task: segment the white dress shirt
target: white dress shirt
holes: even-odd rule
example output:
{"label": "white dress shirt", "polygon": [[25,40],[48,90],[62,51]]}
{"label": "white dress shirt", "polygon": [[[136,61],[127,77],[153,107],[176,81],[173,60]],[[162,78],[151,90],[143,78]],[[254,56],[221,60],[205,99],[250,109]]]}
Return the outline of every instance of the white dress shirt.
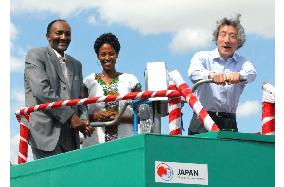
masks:
{"label": "white dress shirt", "polygon": [[225,60],[220,56],[217,48],[212,51],[202,51],[195,54],[192,59],[188,71],[188,75],[192,82],[195,82],[199,80],[208,79],[209,73],[212,72],[226,73],[235,72],[239,72],[241,76],[245,78],[247,81],[236,84],[227,85],[219,85],[212,83],[209,84],[207,83],[200,85],[195,92],[199,100],[203,106],[207,111],[222,112],[236,113],[237,108],[240,96],[245,86],[248,82],[252,82],[256,77],[256,72],[251,62],[245,58],[235,53],[232,58]]}
{"label": "white dress shirt", "polygon": [[53,49],[55,53],[59,60],[62,70],[64,76],[69,87],[70,89],[70,85],[68,77],[68,72],[66,62],[66,60],[65,53],[63,57],[55,50]]}

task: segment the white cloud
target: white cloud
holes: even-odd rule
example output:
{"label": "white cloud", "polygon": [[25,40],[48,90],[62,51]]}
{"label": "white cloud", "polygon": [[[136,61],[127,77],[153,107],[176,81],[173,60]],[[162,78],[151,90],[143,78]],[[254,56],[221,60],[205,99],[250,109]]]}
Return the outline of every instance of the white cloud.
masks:
{"label": "white cloud", "polygon": [[[18,159],[19,145],[19,140],[20,136],[21,135],[17,134],[13,136],[11,136],[10,141],[10,161],[12,164],[16,164],[18,163]],[[28,146],[28,161],[32,161],[33,159],[32,152],[30,146]]]}
{"label": "white cloud", "polygon": [[[15,57],[11,56],[10,59],[10,72],[18,72],[23,73],[24,65],[24,57]],[[13,42],[16,38],[18,34],[18,31],[14,23],[10,22],[10,49],[13,50],[17,51],[20,55],[23,55],[25,53],[23,49],[15,49],[14,43]]]}
{"label": "white cloud", "polygon": [[10,98],[16,101],[20,104],[24,104],[25,96],[24,97],[25,93],[24,95],[24,90],[13,90],[12,93],[12,98]]}
{"label": "white cloud", "polygon": [[18,33],[18,32],[15,26],[11,21],[10,23],[10,37],[11,39],[15,39]]}
{"label": "white cloud", "polygon": [[96,16],[89,16],[87,22],[93,25],[95,25],[97,23],[97,19]]}
{"label": "white cloud", "polygon": [[23,73],[24,67],[24,57],[20,58],[14,57],[10,57],[10,71],[13,72],[18,72]]}
{"label": "white cloud", "polygon": [[25,95],[24,90],[16,89],[12,90],[11,91],[11,106],[10,110],[13,114],[14,113],[22,107],[25,106]]}
{"label": "white cloud", "polygon": [[274,2],[268,1],[251,0],[249,3],[245,0],[233,1],[219,0],[215,1],[207,0],[200,1],[196,0],[178,0],[173,3],[173,1],[157,0],[156,1],[148,0],[140,1],[136,0],[123,0],[119,1],[115,0],[105,0],[97,6],[103,20],[107,21],[109,23],[119,23],[130,27],[146,34],[152,34],[164,32],[176,32],[182,30],[180,29],[188,28],[200,30],[211,30],[217,19],[240,12],[243,16],[242,21],[247,31],[260,35],[274,37]]}
{"label": "white cloud", "polygon": [[18,32],[15,25],[11,22],[10,23],[10,49],[13,49],[14,45],[13,44],[13,40],[15,40],[17,35],[18,35]]}
{"label": "white cloud", "polygon": [[[176,51],[199,47],[203,47],[207,37],[197,40],[193,35],[183,41],[180,38],[184,30],[191,30],[191,32],[200,31],[207,33],[212,33],[217,20],[225,16],[229,16],[238,13],[242,14],[241,21],[248,33],[252,33],[264,37],[274,37],[274,1],[260,0],[240,0],[236,1],[218,0],[177,0],[174,2],[171,0],[146,0],[142,1],[138,0],[99,0],[95,1],[91,0],[72,0],[61,2],[59,7],[57,0],[44,1],[38,4],[37,0],[11,0],[12,13],[29,12],[35,13],[48,12],[60,15],[69,16],[79,15],[83,10],[98,9],[100,19],[108,24],[114,23],[123,25],[144,34],[173,33],[174,37],[170,48],[174,51]],[[191,44],[185,45],[185,41]],[[189,38],[193,37],[193,41]]]}
{"label": "white cloud", "polygon": [[261,112],[261,104],[257,101],[245,101],[247,102],[240,103],[237,109],[237,116],[241,118],[251,117],[252,116],[260,112]]}
{"label": "white cloud", "polygon": [[190,49],[194,49],[198,48],[205,47],[209,44],[212,38],[210,33],[209,33],[205,31],[201,31],[195,30],[186,29],[180,31],[175,34],[169,46],[170,50],[176,53],[183,53],[189,51]]}
{"label": "white cloud", "polygon": [[11,9],[12,13],[16,14],[21,13],[37,13],[39,14],[48,12],[50,13],[57,14],[63,17],[75,16],[81,13],[82,10],[91,9],[89,8],[94,8],[96,3],[100,1],[100,0],[95,1],[91,0],[83,0],[85,1],[79,0],[74,0],[62,1],[58,2],[57,0],[41,1],[39,4],[38,0],[11,0]]}

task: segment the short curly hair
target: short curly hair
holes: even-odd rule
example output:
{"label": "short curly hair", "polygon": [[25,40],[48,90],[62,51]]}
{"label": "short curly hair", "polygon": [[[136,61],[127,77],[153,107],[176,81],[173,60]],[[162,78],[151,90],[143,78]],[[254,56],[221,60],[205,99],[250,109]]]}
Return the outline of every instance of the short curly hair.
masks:
{"label": "short curly hair", "polygon": [[219,36],[219,31],[221,27],[226,25],[235,27],[237,31],[237,35],[239,46],[238,44],[238,49],[242,47],[244,44],[246,40],[246,38],[245,31],[243,27],[240,23],[240,20],[241,14],[237,14],[236,17],[232,18],[234,17],[229,18],[225,17],[220,20],[217,21],[217,24],[216,29],[213,33],[213,40],[217,45],[218,34]]}
{"label": "short curly hair", "polygon": [[118,39],[114,34],[110,33],[105,33],[101,35],[100,35],[96,40],[94,44],[94,49],[98,57],[99,55],[99,50],[103,44],[109,44],[113,47],[117,54],[118,56],[120,49],[120,44]]}

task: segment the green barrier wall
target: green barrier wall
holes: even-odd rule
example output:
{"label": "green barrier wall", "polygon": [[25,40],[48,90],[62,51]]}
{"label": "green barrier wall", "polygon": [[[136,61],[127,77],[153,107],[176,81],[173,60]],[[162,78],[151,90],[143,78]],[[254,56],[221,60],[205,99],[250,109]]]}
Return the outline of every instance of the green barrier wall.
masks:
{"label": "green barrier wall", "polygon": [[141,134],[98,145],[93,146],[55,156],[34,161],[24,164],[11,167],[11,187],[55,187],[60,186],[77,187],[86,186],[109,187],[134,187],[185,186],[202,186],[197,184],[186,184],[155,182],[155,161],[203,164],[207,164],[208,168],[208,186],[225,187],[255,187],[267,187],[274,186],[275,169],[274,150],[274,136],[266,136],[254,134],[250,134],[227,132],[219,132],[215,133],[206,133],[193,136],[176,136],[145,134]]}

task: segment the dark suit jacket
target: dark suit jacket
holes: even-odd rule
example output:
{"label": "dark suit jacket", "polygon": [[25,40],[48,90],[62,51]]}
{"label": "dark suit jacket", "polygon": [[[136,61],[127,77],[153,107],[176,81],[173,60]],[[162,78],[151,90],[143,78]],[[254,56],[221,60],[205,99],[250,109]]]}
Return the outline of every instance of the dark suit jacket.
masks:
{"label": "dark suit jacket", "polygon": [[[82,66],[80,62],[70,56],[65,54],[69,80],[71,88],[69,88],[62,71],[60,63],[55,53],[51,47],[47,46],[48,47],[37,48],[31,49],[27,54],[25,62],[24,82],[25,86],[25,106],[32,106],[40,104],[53,102],[61,100],[72,99],[81,97],[83,81],[82,74]],[[63,107],[55,109],[50,109],[42,111],[31,113],[28,125],[30,130],[29,144],[33,147],[45,151],[53,151],[58,142],[61,128],[65,124],[68,123],[70,127],[70,122],[69,118],[76,112],[82,119],[87,119],[87,107],[80,105],[82,106],[68,107]],[[76,140],[76,147],[79,148],[79,135],[77,130],[75,130],[75,137],[70,137]],[[72,139],[68,140],[72,142]]]}

